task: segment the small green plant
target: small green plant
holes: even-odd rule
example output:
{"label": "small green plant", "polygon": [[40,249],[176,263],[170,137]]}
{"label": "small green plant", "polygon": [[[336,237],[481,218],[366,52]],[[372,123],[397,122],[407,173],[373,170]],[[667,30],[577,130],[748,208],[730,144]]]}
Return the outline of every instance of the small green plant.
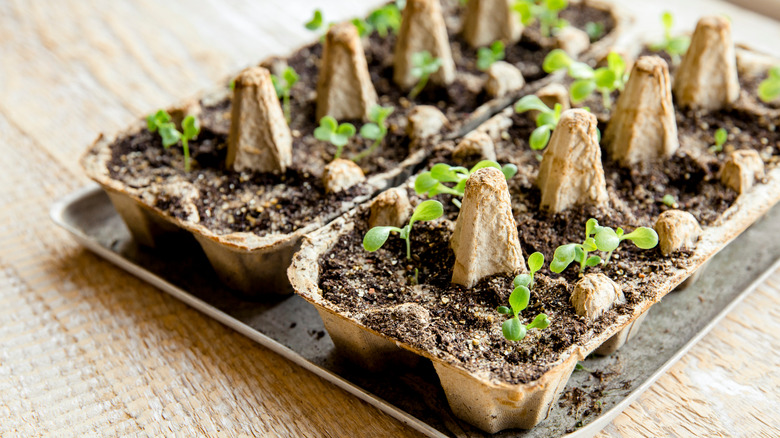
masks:
{"label": "small green plant", "polygon": [[282,101],[283,110],[285,118],[288,124],[291,122],[290,97],[292,88],[299,79],[299,76],[293,68],[288,66],[284,70],[280,76],[275,75],[271,75],[272,82],[277,95]]}
{"label": "small green plant", "polygon": [[150,132],[158,132],[162,140],[163,145],[165,149],[181,141],[184,155],[184,163],[185,171],[190,172],[191,164],[190,152],[188,142],[196,138],[200,131],[199,121],[192,115],[186,116],[182,122],[182,132],[178,131],[171,119],[171,117],[165,110],[161,109],[147,117],[147,127]]}
{"label": "small green plant", "polygon": [[518,13],[524,26],[532,25],[538,19],[540,26],[540,31],[544,37],[549,37],[554,29],[560,29],[569,25],[566,20],[559,18],[559,12],[565,9],[568,5],[568,0],[517,0],[513,5],[513,10]]}
{"label": "small green plant", "polygon": [[359,133],[364,139],[374,140],[370,147],[365,150],[354,157],[353,161],[358,161],[374,152],[379,146],[387,134],[387,119],[395,109],[390,106],[385,107],[380,105],[374,105],[370,110],[369,115],[370,123],[367,123],[362,126]]}
{"label": "small green plant", "polygon": [[621,56],[615,52],[610,52],[607,57],[607,66],[595,69],[584,63],[572,60],[562,49],[555,49],[548,54],[543,63],[543,70],[549,73],[559,70],[566,69],[569,76],[575,79],[570,88],[570,94],[573,103],[578,103],[583,101],[595,91],[599,91],[602,95],[604,108],[608,110],[612,107],[611,93],[616,90],[622,91],[628,78],[625,62]]}
{"label": "small green plant", "polygon": [[401,14],[399,6],[395,3],[391,3],[377,9],[370,13],[366,21],[383,38],[387,36],[389,32],[397,33],[400,28],[401,20]]}
{"label": "small green plant", "polygon": [[561,273],[568,265],[574,261],[580,262],[580,272],[582,272],[586,266],[596,266],[601,262],[601,258],[597,256],[588,256],[589,252],[594,251],[598,249],[593,235],[598,224],[597,220],[592,218],[586,222],[586,238],[581,244],[568,244],[560,246],[555,250],[552,262],[550,264],[550,271],[557,273]]}
{"label": "small green plant", "polygon": [[315,9],[312,17],[309,21],[304,24],[305,28],[312,31],[316,31],[322,27],[324,22],[322,11],[319,9]]}
{"label": "small green plant", "polygon": [[538,252],[534,252],[529,256],[527,261],[529,270],[529,273],[517,275],[513,281],[514,287],[521,286],[532,288],[534,284],[535,273],[539,271],[544,264],[544,257],[542,253]]}
{"label": "small green plant", "polygon": [[680,36],[674,37],[670,34],[674,23],[673,15],[666,10],[661,17],[662,24],[664,28],[664,37],[662,41],[651,46],[651,49],[658,51],[662,50],[669,54],[672,60],[673,64],[677,65],[680,62],[681,56],[685,54],[690,43],[690,38],[686,36]]}
{"label": "small green plant", "polygon": [[677,208],[678,204],[676,199],[673,195],[669,194],[667,194],[662,197],[662,203],[668,207],[671,208]]}
{"label": "small green plant", "polygon": [[550,264],[550,271],[557,273],[563,272],[572,262],[576,261],[580,263],[580,272],[584,271],[585,267],[596,266],[602,262],[602,258],[597,255],[589,255],[589,253],[597,250],[607,252],[607,256],[604,261],[604,265],[608,264],[612,254],[622,241],[630,239],[638,248],[647,249],[655,247],[658,242],[658,235],[653,229],[645,227],[638,227],[633,232],[626,234],[620,226],[615,230],[609,227],[600,226],[595,218],[591,218],[586,223],[586,238],[581,244],[568,244],[560,246],[555,250],[553,260]]}
{"label": "small green plant", "polygon": [[411,59],[412,62],[411,75],[419,80],[418,81],[409,94],[409,99],[414,99],[426,86],[431,75],[438,71],[442,65],[442,61],[439,57],[434,57],[427,51],[413,53]]}
{"label": "small green plant", "polygon": [[325,116],[320,119],[320,125],[314,131],[314,137],[319,140],[328,142],[336,146],[337,150],[333,158],[334,160],[340,158],[344,146],[348,143],[350,138],[355,135],[356,131],[355,126],[349,123],[344,123],[340,124],[331,116]]}
{"label": "small green plant", "polygon": [[587,22],[585,26],[585,31],[588,35],[591,42],[595,42],[603,36],[605,32],[605,28],[603,24],[599,22]]}
{"label": "small green plant", "polygon": [[[502,172],[507,180],[511,179],[518,171],[517,167],[513,164],[507,164],[502,167],[494,161],[484,160],[478,163],[470,169],[459,166],[451,166],[444,163],[439,163],[433,166],[430,171],[421,173],[415,180],[414,187],[417,194],[426,194],[430,197],[443,193],[462,198],[464,195],[466,183],[470,175],[476,171],[483,168],[490,167],[496,168]],[[460,208],[462,202],[458,199],[453,199],[453,203]],[[456,183],[452,188],[444,184],[444,183]]]}
{"label": "small green plant", "polygon": [[529,143],[532,150],[543,150],[547,145],[551,136],[551,132],[555,129],[560,119],[562,108],[560,104],[556,103],[553,109],[549,108],[537,95],[527,95],[521,99],[516,103],[514,108],[516,113],[522,113],[531,110],[537,110],[539,113],[536,118],[536,122],[537,128],[530,134]]}
{"label": "small green plant", "polygon": [[[411,231],[415,222],[420,221],[431,221],[437,219],[443,215],[443,206],[439,201],[433,200],[428,200],[419,204],[414,210],[409,222],[402,228],[387,226],[377,226],[370,229],[365,235],[363,241],[363,245],[364,249],[370,252],[375,252],[385,244],[391,232],[398,233],[400,238],[406,241],[406,259],[411,261]],[[414,284],[417,283],[418,270],[415,268]]]}
{"label": "small green plant", "polygon": [[714,133],[714,137],[715,145],[710,146],[709,150],[714,153],[721,152],[723,149],[723,147],[726,142],[728,138],[728,131],[724,128],[720,128]]}
{"label": "small green plant", "polygon": [[505,46],[503,42],[499,40],[492,43],[490,47],[482,47],[478,49],[477,56],[477,68],[482,71],[488,70],[492,64],[505,58]]}
{"label": "small green plant", "polygon": [[[316,31],[322,29],[325,25],[324,17],[322,11],[319,9],[315,9],[312,18],[304,24],[305,28],[312,31]],[[355,18],[349,21],[357,28],[359,36],[362,37],[369,34],[373,31],[373,26],[365,20],[359,18]],[[335,23],[331,22],[326,26],[329,30]],[[325,36],[323,35],[319,41],[324,41]]]}
{"label": "small green plant", "polygon": [[359,18],[355,18],[350,21],[356,28],[358,32],[359,37],[363,37],[369,35],[373,32],[373,28],[369,22],[365,20]]}
{"label": "small green plant", "polygon": [[765,102],[770,102],[780,97],[780,65],[771,68],[768,73],[768,77],[760,83],[757,91],[760,99]]}
{"label": "small green plant", "polygon": [[536,328],[541,330],[547,328],[550,324],[549,320],[546,314],[542,313],[536,316],[530,324],[526,325],[522,324],[519,319],[519,313],[527,307],[530,299],[530,290],[533,285],[534,274],[544,265],[544,258],[541,253],[535,252],[528,257],[528,265],[530,274],[521,274],[515,277],[513,281],[514,289],[509,298],[510,307],[504,306],[500,306],[496,309],[499,313],[511,316],[502,325],[502,332],[505,338],[510,341],[517,341],[521,340],[525,337],[527,330]]}

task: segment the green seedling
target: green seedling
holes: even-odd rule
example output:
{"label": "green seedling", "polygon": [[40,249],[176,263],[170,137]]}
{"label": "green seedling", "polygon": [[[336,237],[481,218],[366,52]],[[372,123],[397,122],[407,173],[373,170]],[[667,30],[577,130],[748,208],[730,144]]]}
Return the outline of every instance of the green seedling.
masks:
{"label": "green seedling", "polygon": [[271,75],[272,82],[278,98],[282,99],[283,112],[288,125],[291,121],[290,98],[292,88],[299,79],[299,76],[293,68],[288,66],[284,70],[280,76],[275,75]]}
{"label": "green seedling", "polygon": [[359,37],[363,37],[369,35],[373,32],[373,26],[367,21],[359,18],[355,18],[350,21],[356,28],[358,32]]}
{"label": "green seedling", "polygon": [[550,270],[556,273],[560,273],[574,261],[580,262],[580,272],[582,272],[586,266],[597,266],[601,261],[600,256],[588,256],[589,253],[598,249],[593,235],[598,224],[597,220],[592,218],[586,222],[586,238],[581,244],[568,244],[560,246],[555,250],[552,262],[550,264]]}
{"label": "green seedling", "polygon": [[709,150],[714,153],[721,152],[723,149],[723,147],[726,142],[728,138],[728,134],[727,130],[723,128],[719,128],[714,134],[714,138],[715,144],[710,146]]}
{"label": "green seedling", "polygon": [[315,9],[312,16],[311,20],[304,25],[307,30],[315,31],[319,29],[323,26],[324,22],[322,11],[319,9]]}
{"label": "green seedling", "polygon": [[478,49],[477,56],[477,68],[482,71],[488,70],[492,64],[505,58],[505,44],[501,41],[494,41],[490,47],[482,47]]}
{"label": "green seedling", "polygon": [[667,194],[662,197],[662,203],[668,207],[671,208],[677,208],[678,204],[676,199],[673,195],[669,194]]}
{"label": "green seedling", "polygon": [[551,133],[556,127],[560,119],[562,108],[560,104],[556,103],[553,109],[549,108],[537,95],[527,95],[521,99],[516,103],[514,108],[516,113],[522,113],[531,110],[537,110],[539,113],[536,118],[536,122],[537,128],[530,134],[529,143],[532,150],[541,150],[546,147],[551,137]]}
{"label": "green seedling", "polygon": [[411,75],[419,80],[418,81],[409,94],[409,99],[414,99],[426,86],[431,75],[438,71],[442,65],[442,61],[439,57],[434,57],[427,51],[413,53],[411,59],[412,62]]}
{"label": "green seedling", "polygon": [[760,83],[757,91],[760,99],[764,102],[768,103],[780,97],[780,65],[771,68],[768,73],[768,77]]}
{"label": "green seedling", "polygon": [[400,28],[401,20],[401,14],[399,5],[396,3],[391,3],[375,10],[369,14],[366,21],[382,38],[386,37],[390,32],[397,33]]}
{"label": "green seedling", "polygon": [[526,336],[527,330],[536,328],[541,330],[549,327],[550,323],[549,319],[546,314],[542,313],[536,316],[530,324],[526,325],[520,322],[518,314],[527,307],[530,296],[530,290],[523,286],[516,287],[510,296],[509,301],[510,307],[502,306],[497,309],[497,312],[511,316],[502,325],[502,332],[505,338],[510,341],[520,341]]}
{"label": "green seedling", "polygon": [[520,19],[524,26],[532,25],[538,19],[540,26],[540,31],[544,37],[549,37],[552,31],[566,27],[568,23],[566,20],[559,18],[559,12],[565,9],[568,5],[568,0],[517,0],[511,8],[520,15]]}
{"label": "green seedling", "polygon": [[550,271],[557,273],[563,272],[572,262],[576,261],[580,263],[580,272],[584,271],[585,267],[595,266],[603,262],[599,255],[589,255],[589,253],[597,250],[607,252],[607,256],[604,261],[604,265],[608,264],[612,254],[622,241],[630,239],[638,248],[647,249],[655,247],[658,242],[658,235],[653,229],[645,227],[636,228],[633,232],[625,234],[622,228],[613,229],[609,227],[600,226],[595,218],[591,218],[586,223],[586,238],[581,244],[568,244],[560,246],[555,250],[553,260],[550,264]]}
{"label": "green seedling", "polygon": [[388,131],[387,126],[387,119],[395,109],[390,106],[385,107],[380,105],[374,105],[370,110],[369,115],[370,123],[367,123],[362,126],[359,133],[361,137],[374,141],[370,147],[354,157],[353,161],[358,161],[373,153],[378,148],[382,141],[386,136]]}
{"label": "green seedling", "polygon": [[671,32],[674,22],[673,15],[667,11],[662,14],[661,19],[664,30],[664,37],[662,41],[651,46],[651,49],[658,51],[664,50],[671,58],[674,65],[680,64],[681,56],[685,54],[690,43],[690,38],[686,36],[680,36],[672,37]]}
{"label": "green seedling", "polygon": [[641,249],[653,249],[658,243],[658,235],[654,229],[646,227],[639,227],[630,233],[625,234],[623,229],[619,227],[614,230],[611,228],[598,226],[594,236],[598,248],[603,251],[607,251],[607,256],[604,262],[605,267],[609,263],[612,254],[622,241],[627,240],[631,241],[636,246]]}
{"label": "green seedling", "polygon": [[521,274],[516,277],[513,282],[514,289],[509,298],[510,307],[504,306],[497,307],[497,311],[502,314],[511,316],[502,325],[502,332],[505,338],[510,341],[517,341],[521,340],[525,337],[527,330],[536,328],[541,330],[547,328],[550,324],[549,320],[546,314],[542,313],[536,316],[530,324],[526,325],[522,324],[519,319],[519,313],[527,307],[530,297],[530,289],[533,285],[534,281],[534,274],[544,265],[544,258],[541,253],[536,252],[529,256],[528,263],[530,274]]}
{"label": "green seedling", "polygon": [[[462,198],[464,195],[466,183],[470,175],[476,171],[483,168],[490,167],[496,168],[502,172],[507,180],[511,179],[518,171],[517,167],[513,164],[505,164],[503,167],[494,161],[484,160],[478,163],[470,169],[459,166],[451,166],[443,163],[439,163],[433,166],[430,171],[421,173],[415,180],[414,187],[417,194],[426,194],[430,197],[443,193],[449,194],[456,197]],[[453,199],[453,203],[460,208],[461,204],[460,199]],[[456,183],[452,188],[444,184],[444,183]]]}
{"label": "green seedling", "polygon": [[[365,235],[363,241],[363,245],[364,249],[370,252],[375,252],[385,244],[391,232],[398,233],[399,237],[406,241],[406,259],[411,261],[411,231],[415,222],[420,221],[431,221],[437,219],[443,215],[443,206],[439,201],[433,200],[428,200],[419,204],[415,209],[408,223],[402,228],[387,226],[377,226],[370,229]],[[414,284],[417,283],[418,270],[415,268]]]}
{"label": "green seedling", "polygon": [[147,117],[147,127],[150,132],[158,132],[162,140],[163,145],[165,149],[181,141],[184,155],[184,163],[185,171],[190,172],[191,164],[190,152],[188,142],[195,139],[200,131],[200,126],[198,121],[194,116],[190,115],[186,116],[182,122],[182,132],[178,131],[171,119],[171,117],[165,110],[161,109]]}
{"label": "green seedling", "polygon": [[[322,29],[325,25],[324,17],[322,11],[319,9],[315,9],[312,18],[304,24],[305,28],[311,31],[316,31]],[[370,23],[359,18],[355,18],[350,21],[357,28],[360,38],[369,34],[374,30]],[[328,29],[336,23],[328,23]],[[322,42],[324,40],[324,36],[321,39]]]}
{"label": "green seedling", "polygon": [[588,35],[591,42],[594,42],[598,40],[603,36],[605,32],[605,28],[603,24],[598,22],[587,22],[585,26],[585,31]]}
{"label": "green seedling", "polygon": [[524,286],[530,289],[534,284],[535,273],[541,269],[544,263],[544,257],[542,253],[538,252],[534,252],[529,256],[527,261],[529,270],[529,273],[517,275],[514,279],[513,282],[514,287]]}
{"label": "green seedling", "polygon": [[337,150],[333,158],[334,160],[340,158],[344,146],[348,143],[350,138],[354,136],[356,132],[355,126],[349,123],[345,123],[339,124],[336,119],[330,116],[325,116],[320,119],[320,125],[314,131],[314,137],[319,140],[328,142],[336,146]]}
{"label": "green seedling", "polygon": [[573,103],[580,103],[588,97],[595,91],[599,91],[602,95],[604,108],[608,110],[612,107],[611,93],[616,90],[622,91],[628,78],[625,62],[621,56],[615,52],[610,52],[607,57],[607,66],[595,69],[584,63],[572,60],[562,49],[555,49],[548,54],[543,63],[543,69],[549,73],[562,69],[566,69],[569,76],[575,79],[570,88],[570,94]]}

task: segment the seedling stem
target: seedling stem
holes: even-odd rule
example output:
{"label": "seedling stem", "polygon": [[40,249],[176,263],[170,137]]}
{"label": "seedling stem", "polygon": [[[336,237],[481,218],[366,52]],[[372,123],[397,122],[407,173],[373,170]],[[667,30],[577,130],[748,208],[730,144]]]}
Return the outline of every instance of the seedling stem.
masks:
{"label": "seedling stem", "polygon": [[[464,197],[466,183],[470,175],[476,171],[483,168],[490,167],[496,168],[502,172],[507,180],[511,179],[518,171],[517,167],[513,164],[506,164],[502,167],[498,163],[488,160],[482,160],[470,169],[459,166],[451,166],[444,163],[435,164],[430,171],[424,172],[417,176],[414,184],[415,192],[420,195],[425,194],[431,197],[441,193],[445,193],[454,196],[453,203],[460,208],[461,204],[460,198]],[[457,183],[452,187],[446,186],[444,183]]]}
{"label": "seedling stem", "polygon": [[570,77],[575,79],[570,88],[570,94],[573,103],[580,103],[595,91],[599,91],[602,95],[603,105],[606,110],[611,109],[611,93],[616,90],[622,91],[628,78],[625,62],[617,52],[610,52],[607,57],[607,66],[595,70],[587,64],[573,60],[562,49],[554,49],[545,58],[543,65],[544,71],[551,73],[558,70],[565,69]]}
{"label": "seedling stem", "polygon": [[178,131],[171,119],[171,117],[165,110],[161,109],[147,117],[147,127],[150,132],[158,132],[162,140],[163,145],[165,149],[181,141],[183,150],[185,171],[189,172],[191,168],[191,162],[189,146],[189,140],[195,139],[200,131],[200,126],[198,121],[194,116],[190,115],[186,116],[182,122],[182,132]]}
{"label": "seedling stem", "polygon": [[333,158],[334,160],[340,158],[344,147],[348,143],[350,138],[355,135],[356,130],[353,124],[347,123],[340,124],[331,116],[325,116],[320,119],[320,125],[313,132],[315,138],[319,140],[328,142],[336,146],[337,150]]}
{"label": "seedling stem", "polygon": [[271,76],[272,82],[278,97],[282,99],[283,113],[288,124],[291,123],[290,96],[293,85],[299,80],[299,76],[293,68],[288,66],[284,70],[280,76],[274,75]]}
{"label": "seedling stem", "polygon": [[607,265],[613,252],[623,240],[631,240],[638,248],[647,249],[655,247],[658,242],[658,235],[653,229],[645,227],[639,227],[626,235],[621,227],[614,229],[599,225],[596,219],[592,218],[586,222],[585,234],[586,238],[581,244],[566,244],[556,248],[553,260],[550,264],[550,271],[561,274],[573,261],[578,261],[580,265],[580,272],[584,271],[585,267],[596,266],[602,262],[602,258],[597,255],[589,256],[590,252],[598,250],[608,253],[603,264]]}
{"label": "seedling stem", "polygon": [[651,46],[652,50],[662,50],[669,54],[674,65],[678,65],[681,59],[681,55],[685,54],[690,43],[690,38],[686,36],[681,36],[673,37],[671,32],[674,22],[674,17],[670,12],[666,11],[662,14],[661,19],[664,30],[664,37],[662,41]]}
{"label": "seedling stem", "polygon": [[442,61],[439,57],[434,57],[427,51],[421,51],[413,54],[411,58],[412,64],[411,73],[413,77],[418,78],[418,82],[409,94],[409,99],[415,99],[426,86],[431,75],[438,71],[442,65]]}
{"label": "seedling stem", "polygon": [[363,125],[360,130],[360,136],[370,140],[374,140],[371,146],[351,159],[356,162],[373,153],[379,146],[388,133],[387,124],[387,119],[395,109],[390,106],[385,107],[378,105],[374,105],[370,110],[369,118],[371,122]]}
{"label": "seedling stem", "polygon": [[[363,245],[364,249],[370,252],[374,252],[381,248],[387,240],[391,232],[398,233],[400,238],[406,241],[406,259],[411,261],[411,231],[413,226],[416,221],[431,221],[437,219],[443,215],[443,206],[439,201],[433,200],[428,200],[419,204],[415,209],[407,225],[402,228],[387,226],[377,226],[370,229],[365,235],[363,241]],[[414,284],[418,284],[418,270],[416,267],[413,279]]]}
{"label": "seedling stem", "polygon": [[529,138],[529,144],[532,150],[543,150],[547,145],[551,136],[551,132],[555,129],[560,119],[562,108],[560,104],[556,103],[553,109],[549,108],[537,95],[527,95],[518,101],[514,106],[515,112],[522,113],[531,110],[537,110],[539,113],[536,118],[536,123],[537,127],[531,134]]}
{"label": "seedling stem", "polygon": [[728,138],[728,134],[727,130],[723,128],[719,128],[714,135],[715,145],[710,146],[709,150],[714,153],[720,152],[723,150],[723,146],[726,142]]}
{"label": "seedling stem", "polygon": [[517,341],[521,340],[525,337],[527,330],[535,328],[542,330],[548,327],[550,322],[546,314],[542,313],[536,316],[530,324],[526,325],[522,324],[519,319],[519,313],[527,307],[530,299],[531,288],[534,283],[534,274],[544,265],[544,258],[541,253],[535,252],[529,256],[528,260],[529,274],[521,274],[515,277],[513,281],[514,289],[509,298],[510,307],[504,306],[498,306],[497,311],[502,314],[509,315],[510,319],[505,320],[502,326],[502,332],[505,338],[510,341]]}

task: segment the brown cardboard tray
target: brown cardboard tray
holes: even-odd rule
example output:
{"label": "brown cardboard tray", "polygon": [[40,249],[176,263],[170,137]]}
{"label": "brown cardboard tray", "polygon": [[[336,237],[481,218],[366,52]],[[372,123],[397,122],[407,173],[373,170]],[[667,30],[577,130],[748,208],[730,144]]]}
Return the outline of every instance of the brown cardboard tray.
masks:
{"label": "brown cardboard tray", "polygon": [[[453,417],[433,368],[425,363],[402,374],[372,374],[356,368],[334,352],[334,346],[314,308],[298,296],[272,297],[262,302],[243,301],[229,292],[216,276],[194,240],[187,234],[174,251],[146,248],[135,243],[104,192],[94,185],[74,193],[52,206],[51,218],[73,235],[75,239],[101,257],[156,286],[165,292],[367,402],[422,433],[435,437],[490,436]],[[589,357],[580,363],[589,370],[575,370],[563,393],[579,390],[602,407],[600,414],[591,409],[571,410],[555,402],[548,418],[530,430],[509,430],[493,435],[499,437],[591,437],[607,425],[710,330],[738,303],[780,265],[780,240],[764,238],[780,233],[780,207],[775,206],[763,220],[757,222],[712,258],[700,280],[688,289],[670,294],[652,307],[635,337],[615,354],[605,357]],[[731,260],[741,260],[745,269],[735,272],[732,268]],[[603,373],[603,382],[592,376],[591,371]]]}

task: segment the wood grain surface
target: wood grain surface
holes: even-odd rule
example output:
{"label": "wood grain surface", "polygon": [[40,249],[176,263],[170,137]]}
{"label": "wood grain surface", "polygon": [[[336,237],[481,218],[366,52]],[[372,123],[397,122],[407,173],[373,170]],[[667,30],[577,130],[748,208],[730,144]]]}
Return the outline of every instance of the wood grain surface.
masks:
{"label": "wood grain surface", "polygon": [[[44,1],[0,0],[0,379],[0,436],[364,436],[418,437],[419,433],[82,249],[46,218],[51,202],[88,182],[78,167],[77,158],[99,132],[115,132],[140,116],[194,93],[271,54],[284,54],[314,37],[302,25],[315,7],[322,7],[329,22],[365,13],[373,3],[354,0],[315,1],[187,0]],[[609,426],[599,436],[780,436],[780,395],[780,270],[769,278],[712,332]],[[733,20],[736,39],[780,56],[780,24],[716,1],[664,2],[631,2],[631,8],[657,16],[663,8],[678,12],[678,28],[691,28],[698,14],[726,12]]]}

